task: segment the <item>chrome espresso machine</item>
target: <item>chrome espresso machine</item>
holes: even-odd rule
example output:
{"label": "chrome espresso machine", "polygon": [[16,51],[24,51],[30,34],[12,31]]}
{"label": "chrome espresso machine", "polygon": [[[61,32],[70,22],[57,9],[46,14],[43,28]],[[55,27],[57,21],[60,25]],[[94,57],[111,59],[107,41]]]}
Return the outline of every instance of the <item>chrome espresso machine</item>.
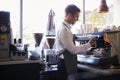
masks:
{"label": "chrome espresso machine", "polygon": [[111,45],[107,42],[104,40],[104,32],[100,32],[96,33],[87,33],[83,35],[83,34],[74,35],[76,36],[75,42],[76,41],[78,44],[79,42],[79,45],[87,43],[91,37],[94,37],[95,39],[95,47],[92,47],[83,53],[85,53],[85,55],[81,54],[78,54],[78,62],[81,63],[92,65],[103,67],[107,67],[105,66],[109,67],[114,64],[116,65],[119,64],[118,59],[118,57],[116,56],[111,57]]}
{"label": "chrome espresso machine", "polygon": [[16,60],[23,60],[28,59],[28,53],[27,46],[29,45],[25,44],[27,45],[22,45],[21,39],[16,40],[15,38],[13,42],[12,33],[12,31],[10,30],[12,30],[10,26],[10,12],[4,11],[0,11],[0,61]]}

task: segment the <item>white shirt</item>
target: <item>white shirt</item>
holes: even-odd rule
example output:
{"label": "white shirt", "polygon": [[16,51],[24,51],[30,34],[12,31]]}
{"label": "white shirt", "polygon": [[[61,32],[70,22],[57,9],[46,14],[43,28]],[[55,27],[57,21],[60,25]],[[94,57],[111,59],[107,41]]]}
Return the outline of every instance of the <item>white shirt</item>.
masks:
{"label": "white shirt", "polygon": [[58,53],[59,53],[65,50],[66,49],[72,53],[73,54],[75,54],[83,52],[91,47],[90,43],[87,43],[83,45],[78,46],[74,45],[73,40],[73,35],[71,31],[71,27],[69,23],[68,25],[68,23],[64,21],[61,25],[57,31],[56,36],[56,44],[55,42],[56,46],[56,49]]}

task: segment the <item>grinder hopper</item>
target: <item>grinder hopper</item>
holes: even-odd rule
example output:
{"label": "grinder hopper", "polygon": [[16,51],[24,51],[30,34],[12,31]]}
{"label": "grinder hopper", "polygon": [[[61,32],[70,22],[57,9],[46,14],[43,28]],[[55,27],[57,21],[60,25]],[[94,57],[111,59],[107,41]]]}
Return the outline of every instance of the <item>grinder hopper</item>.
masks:
{"label": "grinder hopper", "polygon": [[43,33],[35,33],[33,34],[35,41],[35,47],[38,47],[40,44],[43,37]]}
{"label": "grinder hopper", "polygon": [[46,35],[46,39],[50,49],[52,49],[55,42],[55,37],[53,36]]}

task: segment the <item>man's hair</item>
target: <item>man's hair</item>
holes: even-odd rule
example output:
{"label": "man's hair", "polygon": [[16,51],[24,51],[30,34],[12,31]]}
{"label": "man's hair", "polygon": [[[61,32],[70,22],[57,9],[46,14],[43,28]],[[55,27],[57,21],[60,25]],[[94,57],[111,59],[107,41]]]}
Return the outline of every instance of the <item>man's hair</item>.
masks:
{"label": "man's hair", "polygon": [[65,14],[68,15],[66,14],[71,13],[73,15],[77,13],[75,12],[81,12],[79,8],[75,5],[73,4],[68,5],[65,9]]}

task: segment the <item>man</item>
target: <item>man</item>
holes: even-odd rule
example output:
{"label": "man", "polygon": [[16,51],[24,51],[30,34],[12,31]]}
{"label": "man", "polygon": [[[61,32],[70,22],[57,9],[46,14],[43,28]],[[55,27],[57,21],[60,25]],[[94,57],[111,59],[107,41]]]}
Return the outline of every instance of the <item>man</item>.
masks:
{"label": "man", "polygon": [[72,4],[73,5],[68,5],[65,10],[65,16],[64,20],[58,30],[56,36],[56,48],[58,52],[61,52],[65,50],[63,49],[66,49],[72,53],[72,54],[76,54],[86,50],[92,46],[94,45],[94,40],[88,41],[90,42],[82,46],[75,46],[73,40],[73,35],[70,29],[71,29],[71,26],[69,25],[74,25],[77,20],[78,20],[80,12],[80,9],[76,6]]}
{"label": "man", "polygon": [[65,9],[65,16],[64,20],[58,30],[56,34],[56,48],[57,52],[60,56],[61,59],[59,63],[58,64],[58,76],[60,80],[64,80],[68,78],[65,76],[68,76],[77,72],[77,58],[76,54],[77,54],[84,51],[88,49],[95,44],[94,39],[92,39],[87,43],[83,45],[79,46],[76,46],[73,41],[74,41],[74,40],[73,36],[74,37],[71,31],[71,25],[74,25],[77,20],[78,20],[80,12],[80,10],[76,5],[72,4],[70,5],[68,5]]}

